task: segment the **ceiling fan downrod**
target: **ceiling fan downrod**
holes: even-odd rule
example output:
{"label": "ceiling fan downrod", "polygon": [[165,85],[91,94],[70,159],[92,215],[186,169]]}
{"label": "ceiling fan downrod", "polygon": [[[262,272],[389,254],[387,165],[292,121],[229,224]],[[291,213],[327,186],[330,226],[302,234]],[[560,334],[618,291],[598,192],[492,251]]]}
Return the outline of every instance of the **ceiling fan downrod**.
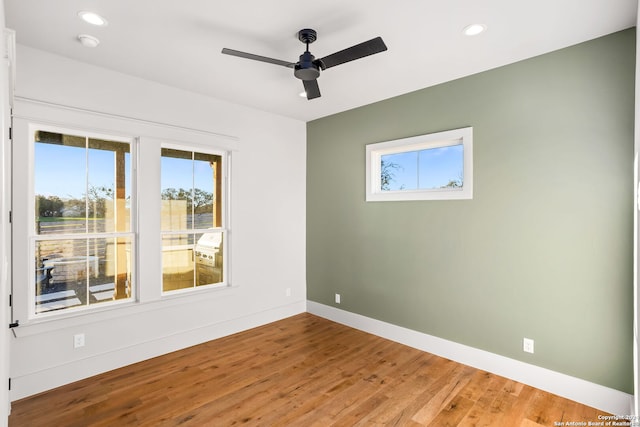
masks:
{"label": "ceiling fan downrod", "polygon": [[299,63],[295,65],[294,72],[295,77],[301,80],[306,81],[314,80],[318,78],[320,74],[320,68],[315,59],[314,55],[311,54],[309,50],[309,44],[314,42],[317,38],[317,32],[312,29],[303,29],[298,32],[298,39],[302,42],[306,44],[306,50],[299,58]]}

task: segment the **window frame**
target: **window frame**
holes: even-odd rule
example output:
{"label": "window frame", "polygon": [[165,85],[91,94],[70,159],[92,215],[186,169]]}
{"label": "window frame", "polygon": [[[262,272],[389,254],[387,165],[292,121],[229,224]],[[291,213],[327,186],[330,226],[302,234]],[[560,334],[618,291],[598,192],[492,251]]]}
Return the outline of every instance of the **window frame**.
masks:
{"label": "window frame", "polygon": [[[163,267],[160,263],[161,270],[160,291],[161,298],[165,299],[181,295],[197,293],[212,289],[227,288],[231,287],[231,272],[229,256],[230,246],[230,228],[229,224],[230,212],[230,188],[229,175],[231,160],[231,153],[227,150],[205,147],[197,144],[174,142],[161,142],[160,147],[160,152],[165,148],[189,152],[220,156],[222,160],[221,171],[221,184],[220,182],[222,204],[221,213],[221,226],[204,229],[164,230],[160,226],[159,233],[161,243],[164,236],[171,235],[217,233],[222,233],[222,269],[223,273],[221,282],[204,285],[166,291],[164,290]],[[162,161],[162,153],[158,159],[160,166],[160,178],[162,173],[161,167]],[[161,195],[162,189],[160,184],[158,196],[162,201]],[[159,249],[162,254],[162,242]],[[195,253],[195,242],[194,244],[194,257]]]}
{"label": "window frame", "polygon": [[[366,183],[365,198],[366,202],[383,201],[445,200],[466,200],[473,199],[473,127],[466,127],[457,129],[376,143],[367,144],[365,149],[366,157]],[[381,160],[384,155],[394,154],[460,145],[461,143],[463,147],[463,187],[457,188],[418,189],[406,190],[382,190],[381,175]]]}
{"label": "window frame", "polygon": [[[12,235],[22,237],[11,241],[11,321],[20,323],[19,334],[24,336],[71,327],[81,322],[103,321],[156,310],[160,307],[171,307],[207,299],[214,300],[237,294],[241,286],[234,282],[233,261],[233,155],[242,151],[238,136],[219,133],[211,130],[163,123],[31,99],[18,99],[12,113],[13,127],[13,141],[11,151],[11,191]],[[33,256],[28,238],[34,219],[34,149],[29,142],[33,127],[44,129],[61,129],[81,132],[85,135],[110,136],[114,139],[134,139],[135,155],[132,161],[132,177],[135,181],[132,190],[136,196],[134,216],[136,237],[134,261],[136,286],[135,299],[106,305],[96,304],[88,310],[57,310],[46,316],[30,317],[29,280],[33,272],[30,260]],[[174,143],[183,149],[223,151],[227,156],[226,186],[227,202],[225,212],[227,216],[226,267],[226,287],[205,288],[174,295],[161,295],[160,208],[160,164],[161,148],[162,143]]]}
{"label": "window frame", "polygon": [[[137,178],[136,167],[138,151],[138,138],[131,136],[125,136],[107,132],[98,132],[71,126],[63,126],[47,124],[31,120],[28,124],[29,179],[27,195],[28,199],[27,210],[27,234],[29,258],[25,264],[28,271],[27,310],[27,317],[29,321],[38,321],[53,318],[58,318],[94,312],[137,302],[139,293],[139,280],[137,272],[138,222],[137,207]],[[129,231],[123,232],[88,233],[59,234],[54,236],[37,234],[36,226],[35,175],[35,135],[37,131],[42,131],[77,136],[89,139],[99,139],[130,144],[130,166],[131,194],[129,226]],[[37,242],[44,241],[66,239],[72,240],[110,238],[125,237],[130,238],[131,261],[131,268],[130,275],[134,284],[129,297],[97,304],[88,304],[81,306],[37,313],[36,308],[36,278],[34,273],[36,266],[36,250]]]}

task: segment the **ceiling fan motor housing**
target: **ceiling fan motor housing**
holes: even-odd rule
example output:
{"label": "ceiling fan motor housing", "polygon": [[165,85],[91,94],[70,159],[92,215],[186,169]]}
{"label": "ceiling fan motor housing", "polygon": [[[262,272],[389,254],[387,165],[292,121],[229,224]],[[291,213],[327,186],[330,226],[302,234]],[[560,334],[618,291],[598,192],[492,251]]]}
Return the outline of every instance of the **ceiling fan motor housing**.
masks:
{"label": "ceiling fan motor housing", "polygon": [[310,52],[306,51],[299,58],[299,62],[295,65],[294,72],[295,77],[302,80],[314,80],[318,78],[320,74],[319,67],[314,63],[315,57]]}

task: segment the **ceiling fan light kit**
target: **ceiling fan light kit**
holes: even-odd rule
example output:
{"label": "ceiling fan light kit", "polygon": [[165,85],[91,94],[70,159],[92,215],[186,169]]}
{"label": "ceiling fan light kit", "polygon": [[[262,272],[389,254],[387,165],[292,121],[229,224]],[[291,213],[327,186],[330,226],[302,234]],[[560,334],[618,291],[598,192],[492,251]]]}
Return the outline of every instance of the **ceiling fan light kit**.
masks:
{"label": "ceiling fan light kit", "polygon": [[299,61],[294,63],[239,51],[231,49],[223,48],[221,53],[248,59],[255,60],[282,66],[294,69],[294,76],[302,81],[308,101],[321,96],[317,80],[321,72],[328,68],[388,50],[381,37],[377,37],[371,40],[353,46],[332,54],[320,59],[316,59],[309,50],[309,45],[317,40],[317,32],[312,29],[303,29],[298,32],[298,39],[306,45],[306,50],[299,57]]}

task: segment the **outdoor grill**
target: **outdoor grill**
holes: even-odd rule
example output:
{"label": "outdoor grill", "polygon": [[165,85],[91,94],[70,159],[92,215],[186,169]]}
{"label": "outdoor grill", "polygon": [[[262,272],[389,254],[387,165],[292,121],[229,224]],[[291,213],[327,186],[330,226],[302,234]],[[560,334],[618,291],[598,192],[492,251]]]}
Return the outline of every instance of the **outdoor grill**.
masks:
{"label": "outdoor grill", "polygon": [[222,282],[223,278],[222,273],[222,254],[221,250],[222,242],[222,235],[219,233],[204,233],[197,243],[194,250],[196,270],[196,285],[202,285]]}

